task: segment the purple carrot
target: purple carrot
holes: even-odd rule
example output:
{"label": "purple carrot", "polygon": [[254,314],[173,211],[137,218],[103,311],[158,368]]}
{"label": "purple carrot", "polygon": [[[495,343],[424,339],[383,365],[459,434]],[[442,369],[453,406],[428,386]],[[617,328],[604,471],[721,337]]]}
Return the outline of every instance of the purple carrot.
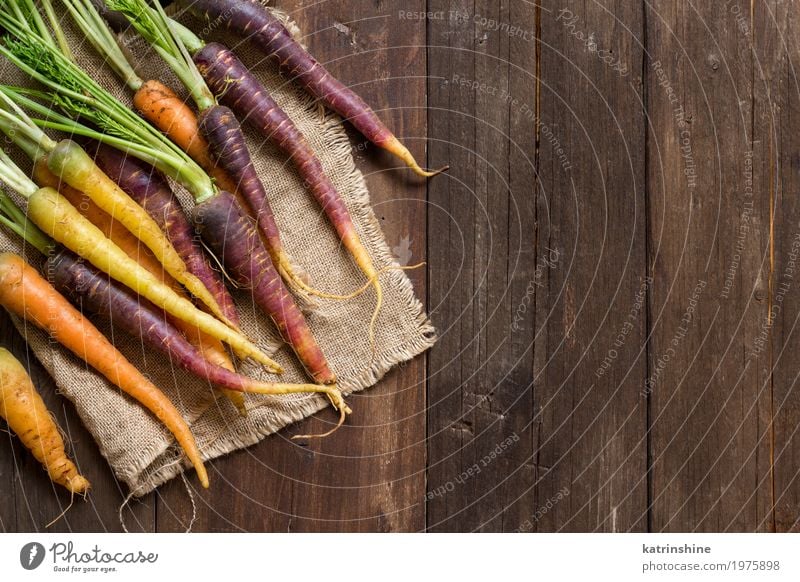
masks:
{"label": "purple carrot", "polygon": [[120,34],[129,28],[130,24],[124,15],[119,12],[110,10],[103,0],[91,0],[91,3],[100,16],[106,21],[111,29]]}
{"label": "purple carrot", "polygon": [[423,170],[410,152],[383,123],[376,114],[358,95],[335,78],[296,40],[282,22],[259,2],[250,0],[178,0],[177,4],[194,14],[206,18],[211,22],[223,24],[227,29],[249,40],[258,48],[277,63],[281,71],[321,102],[347,120],[371,142],[399,157],[419,176],[431,177],[446,169],[430,172]]}
{"label": "purple carrot", "polygon": [[46,271],[51,282],[57,290],[74,303],[90,312],[112,321],[114,325],[142,340],[148,345],[169,357],[171,362],[200,378],[218,387],[233,391],[263,394],[281,394],[305,392],[317,392],[326,394],[343,415],[350,410],[344,403],[339,390],[332,386],[318,386],[303,384],[290,385],[258,382],[209,362],[202,355],[167,319],[164,313],[148,301],[139,297],[87,264],[67,250],[60,249],[47,260]]}
{"label": "purple carrot", "polygon": [[260,83],[231,51],[218,43],[209,43],[193,55],[193,59],[208,85],[221,101],[249,122],[288,154],[305,184],[323,209],[344,245],[352,255],[356,263],[375,288],[377,297],[376,306],[370,326],[370,342],[374,347],[374,328],[382,302],[382,290],[377,271],[369,254],[359,237],[345,203],[326,174],[317,156],[295,124],[270,96]]}
{"label": "purple carrot", "polygon": [[220,274],[212,267],[208,258],[201,247],[197,243],[194,230],[188,220],[164,175],[145,163],[114,148],[93,142],[87,151],[93,152],[95,163],[130,196],[145,209],[167,235],[177,252],[183,259],[189,271],[199,279],[213,295],[226,317],[233,323],[238,326],[240,322],[232,297],[226,288]]}
{"label": "purple carrot", "polygon": [[168,320],[164,313],[150,302],[118,284],[68,251],[61,249],[48,259],[46,269],[50,281],[59,292],[76,304],[90,312],[112,321],[114,325],[135,337],[140,338],[150,346],[169,357],[171,362],[199,377],[209,381],[214,385],[239,391],[245,390],[247,381],[236,374],[221,367],[212,365]]}
{"label": "purple carrot", "polygon": [[334,384],[336,379],[302,314],[285,286],[248,215],[243,212],[233,195],[222,190],[218,195],[194,207],[194,221],[206,243],[216,255],[223,259],[229,274],[239,285],[251,291],[255,301],[272,319],[285,341],[290,345],[310,376],[319,384]]}
{"label": "purple carrot", "polygon": [[209,143],[209,148],[213,161],[220,167],[225,170],[236,183],[238,192],[244,199],[248,205],[251,213],[255,216],[257,224],[276,267],[280,266],[285,258],[280,236],[274,213],[269,203],[266,190],[254,167],[241,127],[232,111],[225,106],[215,105],[201,112],[198,117],[199,130]]}

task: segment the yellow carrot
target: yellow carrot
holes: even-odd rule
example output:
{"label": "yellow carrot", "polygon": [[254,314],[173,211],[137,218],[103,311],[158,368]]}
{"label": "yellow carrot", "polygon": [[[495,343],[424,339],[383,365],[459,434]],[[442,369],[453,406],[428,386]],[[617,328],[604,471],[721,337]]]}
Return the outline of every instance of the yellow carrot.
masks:
{"label": "yellow carrot", "polygon": [[44,467],[53,482],[64,487],[74,494],[85,494],[90,488],[90,482],[79,473],[77,468],[67,455],[62,437],[53,418],[24,368],[12,354],[5,349],[0,348],[0,416],[6,420],[10,429],[15,433],[23,444]]}
{"label": "yellow carrot", "polygon": [[55,190],[46,187],[36,191],[28,198],[28,217],[50,236],[104,272],[175,317],[197,327],[204,332],[228,344],[236,351],[259,362],[276,373],[283,371],[280,366],[264,354],[246,338],[210,315],[199,310],[190,301],[181,297],[133,260],[104,236],[102,232],[84,217],[62,196]]}
{"label": "yellow carrot", "polygon": [[62,140],[47,156],[48,167],[54,175],[91,198],[96,204],[124,226],[150,249],[169,274],[186,287],[191,294],[207,305],[213,314],[228,326],[237,329],[235,325],[225,316],[214,297],[200,280],[188,271],[185,264],[168,239],[148,213],[125,193],[120,187],[97,167],[94,162],[78,144],[69,140]]}

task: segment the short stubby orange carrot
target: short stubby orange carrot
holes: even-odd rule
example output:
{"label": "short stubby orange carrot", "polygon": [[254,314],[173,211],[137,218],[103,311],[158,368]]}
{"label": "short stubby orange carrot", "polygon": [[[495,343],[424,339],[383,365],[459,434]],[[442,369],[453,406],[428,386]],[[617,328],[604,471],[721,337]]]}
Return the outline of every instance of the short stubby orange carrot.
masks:
{"label": "short stubby orange carrot", "polygon": [[21,363],[6,349],[0,348],[0,417],[5,419],[9,427],[18,437],[22,443],[44,467],[53,482],[64,487],[73,494],[85,494],[90,488],[90,482],[79,473],[77,467],[67,456],[64,443],[59,430],[51,414]]}
{"label": "short stubby orange carrot", "polygon": [[289,30],[261,2],[250,0],[178,0],[177,4],[192,13],[215,23],[224,25],[229,31],[239,34],[276,62],[282,72],[325,105],[348,121],[371,142],[397,156],[417,174],[424,177],[431,177],[447,169],[428,171],[421,168],[410,152],[385,125],[371,108],[357,94],[334,77],[294,38]]}
{"label": "short stubby orange carrot", "polygon": [[19,256],[4,252],[0,257],[0,305],[16,315],[46,331],[57,341],[94,368],[112,383],[141,404],[169,429],[195,468],[202,486],[208,487],[208,477],[194,438],[188,426],[170,400],[155,386],[146,379],[107,339],[43,278]]}

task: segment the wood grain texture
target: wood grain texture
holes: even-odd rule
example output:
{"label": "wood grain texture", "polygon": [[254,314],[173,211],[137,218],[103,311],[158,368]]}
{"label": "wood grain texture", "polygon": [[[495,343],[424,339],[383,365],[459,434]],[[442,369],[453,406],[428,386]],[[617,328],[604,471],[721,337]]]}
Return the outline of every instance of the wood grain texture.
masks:
{"label": "wood grain texture", "polygon": [[[774,416],[774,426],[765,425],[765,435],[771,450],[770,455],[763,462],[767,471],[772,460],[773,470],[764,480],[771,490],[762,512],[764,524],[758,524],[763,529],[773,529],[780,532],[800,532],[800,493],[798,486],[800,478],[800,394],[797,387],[797,351],[800,347],[798,316],[800,312],[800,276],[795,269],[800,247],[800,203],[797,199],[800,142],[790,126],[800,116],[800,87],[795,73],[799,65],[800,45],[796,36],[800,23],[795,6],[788,2],[768,2],[755,23],[753,35],[757,116],[754,137],[763,153],[758,159],[763,182],[768,184],[774,201],[774,266],[772,273],[774,296],[781,292],[780,310],[773,319],[771,364],[772,376],[767,378],[767,389],[771,391],[771,406],[769,414],[764,414],[762,422],[767,422]],[[774,501],[774,512],[769,513]]]}
{"label": "wood grain texture", "polygon": [[[449,173],[424,183],[351,131],[354,156],[366,175],[375,209],[394,252],[407,264],[427,260],[428,267],[409,273],[441,336],[430,353],[393,371],[375,387],[350,399],[355,412],[345,427],[325,441],[294,442],[290,435],[322,431],[334,418],[329,411],[209,465],[214,488],[200,493],[178,479],[124,510],[125,527],[136,531],[304,531],[800,531],[800,393],[798,389],[800,286],[800,160],[797,121],[800,117],[800,20],[790,0],[736,0],[715,4],[666,0],[539,3],[526,0],[348,0],[320,2],[275,1],[297,21],[311,50],[335,75],[358,91],[426,166],[452,165]],[[119,531],[118,510],[125,496],[88,434],[35,361],[31,373],[73,443],[74,456],[95,487],[87,503],[80,500],[51,531]],[[0,486],[8,493],[0,508],[0,531],[39,531],[69,503],[13,438],[0,433]],[[0,318],[0,341],[26,362],[25,344],[4,316]]]}
{"label": "wood grain texture", "polygon": [[[430,355],[428,425],[428,528],[432,531],[502,531],[515,529],[533,509],[533,486],[536,473],[533,383],[533,305],[537,251],[535,216],[536,191],[535,124],[531,116],[536,107],[537,11],[533,4],[485,2],[431,2],[428,11],[443,16],[429,20],[429,129],[432,165],[452,164],[450,173],[429,184],[430,305],[442,338]],[[525,34],[515,37],[496,28],[491,22],[517,25]]]}
{"label": "wood grain texture", "polygon": [[[651,332],[649,370],[651,485],[651,528],[655,531],[737,531],[768,528],[763,500],[769,498],[769,464],[758,461],[769,457],[769,440],[762,412],[770,408],[769,352],[754,349],[763,328],[769,333],[767,321],[770,304],[769,223],[770,197],[775,194],[762,170],[750,193],[745,189],[754,124],[753,63],[748,47],[749,39],[736,25],[735,9],[749,15],[750,3],[733,1],[725,12],[713,6],[652,2],[646,10],[650,56],[648,106],[650,120],[648,175],[650,222],[649,259],[654,280],[650,303]],[[765,140],[763,120],[759,115],[758,130]],[[760,146],[759,159],[768,153]]]}
{"label": "wood grain texture", "polygon": [[[424,529],[425,356],[391,372],[377,387],[348,399],[354,412],[340,431],[328,438],[302,444],[287,439],[292,434],[312,434],[327,431],[334,417],[332,411],[321,414],[326,424],[314,418],[267,439],[255,447],[212,464],[214,486],[209,492],[195,493],[200,507],[194,529],[216,531],[415,531]],[[374,2],[351,0],[303,8],[292,2],[278,2],[274,5],[287,11],[304,33],[303,41],[343,83],[356,89],[400,137],[406,140],[418,159],[425,161],[425,24],[399,20],[397,3],[386,3],[375,10]],[[367,179],[373,205],[390,246],[411,264],[425,261],[426,244],[425,213],[425,184],[398,167],[397,163],[353,132],[354,153]],[[158,526],[160,531],[182,531],[193,512],[183,484],[179,481],[163,488],[159,501]],[[418,297],[426,297],[425,270],[410,273]],[[404,10],[422,10],[425,2],[404,3]]]}
{"label": "wood grain texture", "polygon": [[556,268],[546,270],[545,292],[537,304],[537,327],[542,329],[537,341],[536,390],[540,419],[537,465],[545,472],[537,491],[537,507],[544,508],[564,490],[570,493],[537,521],[538,531],[643,531],[646,526],[646,407],[641,392],[646,372],[645,346],[646,320],[640,305],[646,289],[646,246],[644,160],[645,130],[641,78],[643,29],[641,9],[628,2],[593,3],[568,2],[542,15],[540,163],[541,197],[539,217],[541,246],[561,254]]}

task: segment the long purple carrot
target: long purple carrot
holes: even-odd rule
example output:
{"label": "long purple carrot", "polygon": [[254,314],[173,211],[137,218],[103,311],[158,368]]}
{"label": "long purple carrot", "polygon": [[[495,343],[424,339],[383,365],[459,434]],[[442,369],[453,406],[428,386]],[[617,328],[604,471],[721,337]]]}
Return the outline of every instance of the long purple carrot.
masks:
{"label": "long purple carrot", "polygon": [[294,38],[281,21],[259,2],[250,0],[177,0],[177,4],[196,15],[204,17],[212,22],[222,24],[230,31],[248,39],[263,52],[277,63],[281,71],[313,96],[347,120],[371,142],[399,157],[417,174],[424,177],[431,177],[446,169],[430,172],[423,170],[406,147],[398,140],[373,111],[358,95],[335,78]]}
{"label": "long purple carrot", "polygon": [[87,150],[94,154],[95,163],[130,196],[143,207],[165,233],[186,264],[188,270],[198,278],[213,295],[226,317],[234,324],[239,325],[240,320],[231,296],[224,284],[220,273],[212,267],[208,258],[196,240],[195,232],[163,174],[134,157],[126,155],[118,150],[93,141]]}
{"label": "long purple carrot", "polygon": [[285,341],[290,345],[310,376],[319,384],[335,384],[336,378],[330,368],[305,319],[285,286],[248,215],[243,212],[233,195],[222,190],[218,195],[195,206],[193,212],[195,223],[206,243],[216,255],[223,259],[229,275],[241,286],[251,291],[254,299],[264,312],[269,314]]}
{"label": "long purple carrot", "polygon": [[171,362],[198,377],[218,387],[233,391],[263,394],[280,394],[314,392],[327,394],[343,415],[349,411],[337,387],[302,384],[278,384],[258,382],[207,361],[198,349],[186,340],[179,330],[169,323],[164,313],[148,301],[137,296],[126,288],[120,286],[70,252],[63,249],[53,254],[47,261],[46,270],[53,286],[73,302],[88,311],[112,321],[114,325],[145,342],[150,346],[169,357]]}
{"label": "long purple carrot", "polygon": [[209,144],[209,151],[215,164],[224,170],[237,185],[237,191],[245,201],[256,222],[275,266],[287,284],[293,289],[299,289],[314,295],[337,299],[342,297],[325,293],[312,288],[297,274],[296,269],[284,250],[274,213],[269,203],[267,192],[255,168],[240,125],[233,112],[227,106],[215,105],[200,112],[198,119],[199,129]]}
{"label": "long purple carrot", "polygon": [[234,53],[219,43],[209,43],[193,55],[193,59],[208,85],[222,102],[259,130],[289,156],[305,184],[325,212],[343,244],[352,255],[356,263],[376,290],[376,305],[370,325],[370,343],[374,346],[374,328],[382,303],[383,294],[377,271],[355,228],[347,206],[326,174],[319,160],[304,136],[291,119],[278,105]]}

